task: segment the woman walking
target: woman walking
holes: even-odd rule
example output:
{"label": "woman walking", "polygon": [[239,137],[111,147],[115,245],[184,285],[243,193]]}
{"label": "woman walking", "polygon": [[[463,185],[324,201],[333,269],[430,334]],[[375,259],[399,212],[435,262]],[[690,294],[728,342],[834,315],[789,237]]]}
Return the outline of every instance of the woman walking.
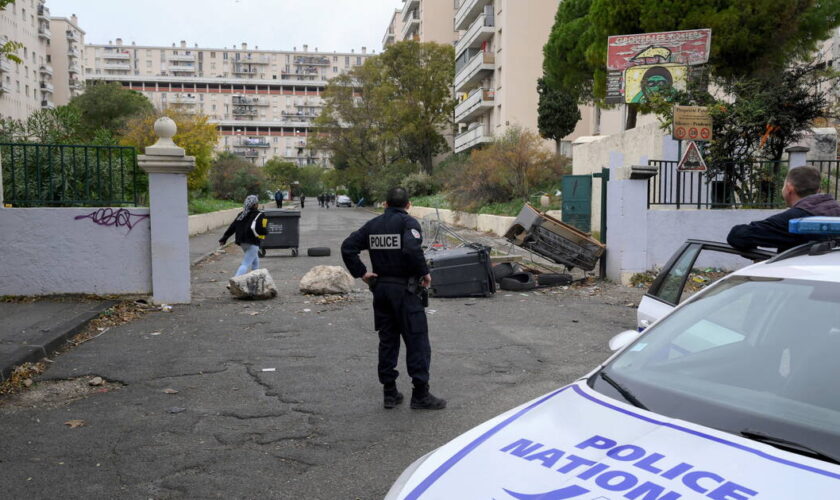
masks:
{"label": "woman walking", "polygon": [[244,201],[243,210],[230,225],[219,241],[220,245],[225,245],[229,237],[235,234],[235,243],[241,247],[244,253],[243,261],[234,275],[238,276],[257,269],[259,264],[259,256],[260,240],[265,239],[267,220],[263,213],[259,211],[258,205],[259,201],[256,195],[248,195]]}

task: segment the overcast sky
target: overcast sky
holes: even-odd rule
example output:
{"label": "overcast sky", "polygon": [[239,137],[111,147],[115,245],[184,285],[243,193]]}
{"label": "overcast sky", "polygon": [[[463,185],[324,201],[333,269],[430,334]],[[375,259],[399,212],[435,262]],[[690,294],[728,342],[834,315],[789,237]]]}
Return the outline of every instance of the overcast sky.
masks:
{"label": "overcast sky", "polygon": [[74,13],[78,16],[80,27],[86,32],[85,43],[105,44],[119,37],[128,45],[133,41],[140,45],[171,45],[185,39],[190,47],[196,43],[201,47],[222,48],[247,42],[250,49],[258,45],[260,49],[289,50],[296,46],[300,51],[303,44],[308,44],[311,51],[316,47],[322,52],[360,50],[362,46],[380,53],[382,40],[394,9],[402,6],[403,0],[146,0],[140,1],[118,0],[47,0],[46,4],[54,17],[69,17]]}

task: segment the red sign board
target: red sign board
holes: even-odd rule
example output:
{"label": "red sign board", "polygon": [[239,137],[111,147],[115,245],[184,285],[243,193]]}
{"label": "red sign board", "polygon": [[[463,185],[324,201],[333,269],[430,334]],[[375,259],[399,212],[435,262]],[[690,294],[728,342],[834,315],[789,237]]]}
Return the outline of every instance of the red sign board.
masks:
{"label": "red sign board", "polygon": [[608,51],[607,70],[612,71],[623,71],[630,67],[642,65],[654,65],[666,63],[673,63],[687,65],[698,65],[707,63],[709,58],[711,35],[711,29],[698,29],[685,31],[650,33],[610,36],[608,40]]}

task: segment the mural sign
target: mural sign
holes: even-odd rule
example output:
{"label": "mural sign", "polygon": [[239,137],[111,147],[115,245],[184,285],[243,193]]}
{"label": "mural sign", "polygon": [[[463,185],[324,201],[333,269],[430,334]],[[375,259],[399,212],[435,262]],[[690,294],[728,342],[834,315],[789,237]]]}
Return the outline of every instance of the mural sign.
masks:
{"label": "mural sign", "polygon": [[677,140],[710,141],[713,135],[712,120],[707,107],[703,106],[674,106],[673,133],[673,138]]}
{"label": "mural sign", "polygon": [[607,89],[606,102],[610,104],[647,102],[651,94],[671,88],[685,89],[687,80],[689,66],[701,65],[708,62],[711,38],[711,29],[699,29],[695,30],[610,36],[608,40],[607,75]]}

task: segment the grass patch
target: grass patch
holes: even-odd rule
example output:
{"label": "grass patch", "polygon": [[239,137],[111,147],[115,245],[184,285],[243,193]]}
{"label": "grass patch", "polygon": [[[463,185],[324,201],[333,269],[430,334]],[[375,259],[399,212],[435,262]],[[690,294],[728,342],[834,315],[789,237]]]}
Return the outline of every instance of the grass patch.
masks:
{"label": "grass patch", "polygon": [[437,194],[433,195],[412,197],[411,200],[412,205],[423,207],[434,208],[450,209],[451,207],[444,194]]}
{"label": "grass patch", "polygon": [[195,199],[190,199],[188,203],[189,215],[203,214],[223,210],[235,208],[239,208],[243,205],[239,202],[209,198],[193,198]]}

